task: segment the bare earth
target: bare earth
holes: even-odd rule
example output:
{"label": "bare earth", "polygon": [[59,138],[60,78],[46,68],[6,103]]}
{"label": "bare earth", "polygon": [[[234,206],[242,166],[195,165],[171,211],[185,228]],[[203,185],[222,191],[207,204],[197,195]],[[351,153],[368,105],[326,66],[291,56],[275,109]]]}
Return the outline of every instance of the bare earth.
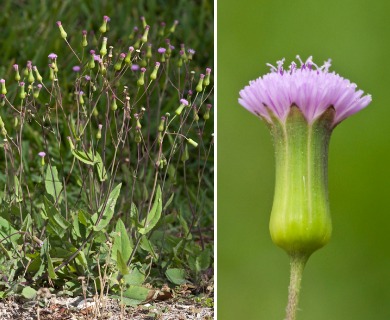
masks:
{"label": "bare earth", "polygon": [[0,320],[29,320],[33,319],[42,320],[54,320],[61,319],[82,320],[103,319],[107,320],[126,319],[146,319],[150,320],[155,319],[168,320],[201,319],[210,320],[214,318],[214,313],[213,308],[203,306],[192,299],[174,298],[164,301],[153,302],[133,307],[121,307],[116,300],[105,298],[103,302],[97,302],[92,299],[85,300],[81,297],[75,298],[57,298],[54,296],[43,302],[44,306],[36,301],[21,301],[3,300],[0,304]]}

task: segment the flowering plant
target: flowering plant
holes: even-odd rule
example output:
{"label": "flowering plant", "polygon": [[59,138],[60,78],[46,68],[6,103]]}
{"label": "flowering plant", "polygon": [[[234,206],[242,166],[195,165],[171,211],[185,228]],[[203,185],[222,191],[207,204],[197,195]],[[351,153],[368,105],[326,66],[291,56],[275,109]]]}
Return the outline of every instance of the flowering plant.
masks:
{"label": "flowering plant", "polygon": [[289,254],[291,261],[291,278],[287,311],[287,320],[295,319],[302,274],[305,264],[312,253],[326,244],[330,239],[332,228],[329,207],[327,184],[327,168],[328,146],[332,130],[343,120],[367,106],[371,101],[371,95],[363,95],[363,91],[357,90],[357,86],[334,72],[329,72],[330,61],[326,61],[320,68],[309,57],[305,63],[297,56],[301,65],[292,62],[288,70],[283,70],[284,59],[277,62],[277,67],[270,65],[271,69],[270,73],[253,81],[240,92],[239,102],[247,109],[264,120],[269,127],[274,140],[276,164],[276,180],[274,200],[270,222],[270,229],[272,240]]}

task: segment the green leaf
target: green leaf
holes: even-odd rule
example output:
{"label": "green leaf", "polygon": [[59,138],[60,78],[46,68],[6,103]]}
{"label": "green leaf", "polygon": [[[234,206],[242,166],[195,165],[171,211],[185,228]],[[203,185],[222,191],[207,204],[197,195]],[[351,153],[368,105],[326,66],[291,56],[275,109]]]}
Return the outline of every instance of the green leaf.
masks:
{"label": "green leaf", "polygon": [[145,226],[141,228],[137,231],[142,234],[146,234],[150,231],[152,230],[159,220],[161,216],[162,208],[162,201],[161,190],[160,186],[157,186],[157,189],[153,205],[150,212],[148,214],[146,218],[146,223],[144,218],[143,222],[141,224]]}
{"label": "green leaf", "polygon": [[99,153],[96,152],[95,155],[96,167],[98,174],[100,182],[101,181],[105,181],[107,178],[107,173],[101,157]]}
{"label": "green leaf", "polygon": [[127,262],[130,257],[131,254],[134,246],[131,240],[128,235],[127,231],[123,222],[120,218],[117,222],[116,225],[115,232],[113,237],[112,258],[115,261],[117,261],[117,252],[119,251],[123,260]]}
{"label": "green leaf", "polygon": [[117,257],[116,255],[117,261],[117,265],[118,269],[122,275],[125,275],[129,273],[128,268],[126,262],[122,257],[121,253],[118,249],[117,251]]}
{"label": "green leaf", "polygon": [[20,238],[20,234],[18,234],[16,229],[14,229],[10,223],[5,219],[1,217],[0,218],[0,240],[12,234],[14,234],[5,241],[3,243],[11,242],[15,242]]}
{"label": "green leaf", "polygon": [[55,273],[51,257],[50,256],[48,252],[46,255],[48,267],[48,274],[51,279],[56,279],[57,277],[57,275]]}
{"label": "green leaf", "polygon": [[16,202],[21,202],[23,200],[22,193],[22,192],[19,181],[16,175],[14,177],[14,186],[15,198]]}
{"label": "green leaf", "polygon": [[46,192],[50,195],[52,196],[54,202],[57,201],[57,197],[58,199],[58,203],[60,203],[62,199],[62,194],[59,198],[60,193],[63,188],[62,184],[58,176],[58,171],[56,167],[54,166],[48,166],[46,170],[45,180],[45,184]]}
{"label": "green leaf", "polygon": [[53,233],[61,237],[64,235],[66,231],[71,225],[60,213],[57,208],[53,205],[47,197],[44,197],[44,202],[46,215],[48,216],[49,222],[49,227],[52,228],[47,230],[52,232]]}
{"label": "green leaf", "polygon": [[123,279],[124,279],[126,285],[141,285],[145,280],[145,274],[139,271],[138,268],[133,268],[130,272],[129,274],[124,275]]}
{"label": "green leaf", "polygon": [[[117,200],[119,196],[122,184],[120,183],[112,190],[109,196],[103,212],[101,220],[98,223],[93,229],[96,231],[100,231],[108,225],[112,218]],[[103,204],[98,210],[100,213],[102,209],[103,211]]]}
{"label": "green leaf", "polygon": [[173,200],[174,196],[174,193],[172,193],[172,194],[168,200],[165,204],[163,210],[167,210],[165,209],[170,205]]}
{"label": "green leaf", "polygon": [[30,300],[34,299],[37,293],[38,292],[34,289],[28,286],[28,287],[23,288],[23,289],[21,293],[23,297]]}
{"label": "green leaf", "polygon": [[167,276],[168,280],[177,285],[179,285],[183,284],[187,282],[185,278],[185,270],[183,269],[176,268],[166,269],[165,275]]}
{"label": "green leaf", "polygon": [[152,255],[154,259],[158,260],[158,257],[154,249],[152,244],[147,237],[143,236],[140,242],[140,248],[146,251]]}
{"label": "green leaf", "polygon": [[81,151],[74,149],[70,151],[72,152],[72,154],[79,160],[84,163],[88,165],[94,165],[96,162],[93,155],[91,151],[90,151],[87,153],[83,152],[85,151]]}
{"label": "green leaf", "polygon": [[211,257],[211,253],[209,249],[206,249],[202,251],[197,258],[199,267],[200,270],[204,270],[208,268],[210,264]]}
{"label": "green leaf", "polygon": [[130,286],[127,290],[123,292],[123,296],[128,299],[125,300],[127,301],[123,301],[128,305],[136,305],[141,303],[145,301],[147,297],[150,290],[150,289],[144,287],[138,286]]}

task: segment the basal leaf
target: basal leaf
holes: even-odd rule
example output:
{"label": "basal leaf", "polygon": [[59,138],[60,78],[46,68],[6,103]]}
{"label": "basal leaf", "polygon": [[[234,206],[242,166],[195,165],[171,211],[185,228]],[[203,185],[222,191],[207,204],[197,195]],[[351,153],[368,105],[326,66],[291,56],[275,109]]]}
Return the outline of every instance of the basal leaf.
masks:
{"label": "basal leaf", "polygon": [[186,276],[185,271],[184,269],[172,268],[171,269],[167,269],[165,273],[168,279],[168,280],[177,285],[179,285],[183,284],[187,282],[185,276]]}

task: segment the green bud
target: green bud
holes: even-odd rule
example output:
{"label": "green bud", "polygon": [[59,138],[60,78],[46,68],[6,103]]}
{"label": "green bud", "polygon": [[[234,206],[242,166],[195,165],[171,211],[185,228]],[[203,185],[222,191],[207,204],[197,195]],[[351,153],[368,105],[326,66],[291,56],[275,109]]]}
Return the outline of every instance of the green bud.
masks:
{"label": "green bud", "polygon": [[33,83],[35,80],[32,69],[30,69],[29,72],[28,78],[28,82]]}
{"label": "green bud", "polygon": [[59,28],[60,32],[62,38],[65,39],[67,38],[67,34],[64,29],[61,23],[61,21],[57,21],[57,24]]}
{"label": "green bud", "polygon": [[102,59],[107,53],[107,39],[108,41],[107,37],[103,37],[102,44],[100,51],[101,57]]}
{"label": "green bud", "polygon": [[121,70],[122,66],[122,63],[126,56],[126,54],[122,53],[121,53],[118,58],[118,61],[115,63],[114,68],[114,69],[118,71]]}
{"label": "green bud", "polygon": [[115,95],[112,95],[111,105],[111,109],[112,111],[116,111],[117,110],[117,106],[116,97]]}
{"label": "green bud", "polygon": [[212,107],[212,105],[211,104],[207,104],[206,107],[206,111],[203,116],[204,121],[205,120],[208,120],[210,117],[210,111]]}
{"label": "green bud", "polygon": [[179,21],[177,20],[175,20],[173,24],[169,30],[170,33],[174,33],[177,25],[178,25]]}
{"label": "green bud", "polygon": [[23,99],[21,100],[25,99],[26,95],[27,95],[25,91],[25,84],[24,82],[20,82],[20,91],[19,95],[20,99]]}
{"label": "green bud", "polygon": [[82,32],[82,41],[81,45],[84,47],[88,46],[87,36],[87,32],[88,31],[84,30]]}
{"label": "green bud", "polygon": [[42,83],[43,79],[38,70],[36,66],[34,66],[33,69],[36,75],[37,81]]}
{"label": "green bud", "polygon": [[145,17],[143,16],[141,16],[140,19],[142,22],[142,23],[144,30],[147,26],[147,23]]}
{"label": "green bud", "polygon": [[166,118],[163,116],[162,115],[160,123],[158,127],[158,131],[161,132],[163,132],[165,127],[165,122]]}
{"label": "green bud", "polygon": [[17,64],[15,64],[13,65],[15,72],[15,81],[17,81],[17,82],[21,80],[21,75],[20,77],[19,69]]}
{"label": "green bud", "polygon": [[149,43],[147,47],[146,58],[149,58],[149,60],[152,56],[152,45],[150,44]]}
{"label": "green bud", "polygon": [[203,91],[203,84],[204,78],[204,74],[201,74],[200,77],[199,81],[196,87],[196,91],[199,93]]}
{"label": "green bud", "polygon": [[96,139],[98,140],[101,139],[102,133],[102,126],[103,128],[102,124],[99,124],[98,127],[98,131],[96,135]]}
{"label": "green bud", "polygon": [[151,80],[155,80],[157,77],[157,72],[159,68],[160,64],[161,63],[157,62],[156,61],[154,69],[151,74],[150,77]]}
{"label": "green bud", "polygon": [[100,28],[99,27],[99,31],[102,33],[105,33],[107,30],[107,22],[111,19],[107,16],[104,16],[103,18],[103,22]]}
{"label": "green bud", "polygon": [[327,180],[327,162],[328,146],[335,112],[333,108],[329,108],[326,112],[310,125],[300,110],[293,105],[284,123],[269,110],[272,121],[269,125],[274,139],[276,164],[276,170],[275,193],[270,222],[271,237],[275,244],[282,248],[290,255],[300,255],[308,257],[316,250],[327,244],[331,236],[332,227],[328,201]]}
{"label": "green bud", "polygon": [[5,83],[5,80],[3,79],[0,80],[1,86],[1,94],[6,95],[7,91]]}
{"label": "green bud", "polygon": [[38,98],[40,93],[40,91],[42,87],[42,85],[40,84],[38,84],[37,87],[36,91],[35,89],[33,95],[34,98]]}
{"label": "green bud", "polygon": [[180,104],[179,106],[175,111],[176,114],[179,115],[180,115],[185,107],[185,106],[189,106],[187,105],[189,104],[187,100],[183,99],[180,100]]}
{"label": "green bud", "polygon": [[141,68],[141,73],[137,82],[138,87],[139,86],[143,86],[145,82],[144,77],[145,72],[146,70],[145,68]]}
{"label": "green bud", "polygon": [[145,27],[144,33],[141,39],[142,42],[145,43],[146,43],[148,39],[148,35],[150,27],[147,25]]}
{"label": "green bud", "polygon": [[132,62],[131,61],[131,57],[133,50],[134,52],[134,47],[130,46],[129,49],[129,50],[125,58],[125,63],[130,66],[131,66]]}
{"label": "green bud", "polygon": [[193,146],[195,147],[199,146],[197,145],[199,144],[190,138],[186,140],[188,141],[187,142]]}

